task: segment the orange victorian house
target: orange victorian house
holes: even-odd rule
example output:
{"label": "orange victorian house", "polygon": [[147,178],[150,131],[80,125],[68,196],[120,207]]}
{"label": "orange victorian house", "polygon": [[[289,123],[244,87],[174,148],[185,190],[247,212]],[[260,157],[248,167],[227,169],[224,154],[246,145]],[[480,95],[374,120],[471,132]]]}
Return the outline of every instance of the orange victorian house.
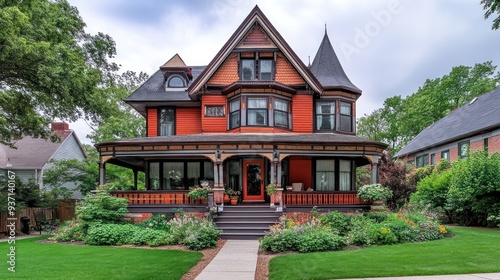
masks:
{"label": "orange victorian house", "polygon": [[[333,49],[326,32],[311,66],[307,66],[303,63],[256,5],[207,66],[187,66],[179,55],[175,55],[125,100],[147,119],[147,136],[143,138],[126,139],[96,144],[100,154],[100,184],[105,183],[105,166],[113,163],[146,174],[146,191],[116,191],[113,195],[129,198],[131,212],[143,213],[161,212],[180,207],[193,211],[205,207],[202,202],[187,197],[189,187],[207,183],[215,188],[215,204],[223,205],[223,191],[230,189],[242,192],[239,199],[243,202],[259,202],[270,201],[264,187],[272,182],[278,189],[275,202],[279,210],[304,207],[309,211],[312,206],[360,209],[368,203],[356,197],[356,167],[372,165],[372,182],[377,181],[377,163],[387,144],[356,137],[356,102],[362,92],[347,77]],[[293,186],[292,190],[287,190],[286,186]]]}

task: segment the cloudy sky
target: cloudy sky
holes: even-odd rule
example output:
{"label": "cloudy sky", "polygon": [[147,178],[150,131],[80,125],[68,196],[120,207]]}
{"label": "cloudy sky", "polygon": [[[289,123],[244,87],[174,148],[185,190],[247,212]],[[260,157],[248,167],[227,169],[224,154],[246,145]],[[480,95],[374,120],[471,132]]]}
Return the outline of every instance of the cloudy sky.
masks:
{"label": "cloudy sky", "polygon": [[[413,93],[428,79],[440,77],[450,72],[452,67],[492,61],[494,65],[500,65],[500,30],[491,31],[491,19],[486,20],[479,0],[360,0],[356,1],[332,0],[299,1],[295,0],[266,1],[230,0],[211,1],[201,0],[185,1],[163,0],[69,0],[70,4],[77,7],[83,19],[87,24],[87,32],[94,34],[100,32],[108,34],[116,41],[117,53],[115,60],[124,70],[143,71],[150,75],[177,52],[190,66],[207,65],[252,9],[257,4],[279,32],[305,63],[314,58],[324,33],[326,24],[329,37],[346,73],[353,83],[364,92],[357,103],[357,117],[363,116],[382,106],[384,99],[396,95],[406,96]],[[84,123],[72,124],[83,143],[89,143],[85,136],[90,130]]]}

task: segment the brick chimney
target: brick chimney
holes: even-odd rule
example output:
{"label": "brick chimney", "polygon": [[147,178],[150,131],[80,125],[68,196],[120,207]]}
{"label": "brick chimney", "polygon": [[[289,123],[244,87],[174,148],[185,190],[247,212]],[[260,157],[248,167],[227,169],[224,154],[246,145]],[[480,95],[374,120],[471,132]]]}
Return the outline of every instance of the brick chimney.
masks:
{"label": "brick chimney", "polygon": [[51,125],[51,131],[64,131],[69,130],[69,124],[64,122],[52,122]]}

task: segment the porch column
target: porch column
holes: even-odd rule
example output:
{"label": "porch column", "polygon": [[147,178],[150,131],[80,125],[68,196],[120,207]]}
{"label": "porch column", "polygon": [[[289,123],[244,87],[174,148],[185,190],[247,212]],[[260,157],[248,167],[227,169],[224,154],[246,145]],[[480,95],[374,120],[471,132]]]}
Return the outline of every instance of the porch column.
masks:
{"label": "porch column", "polygon": [[371,183],[374,184],[379,182],[378,169],[378,162],[380,157],[378,156],[373,156],[373,162],[371,165],[372,169],[371,176]]}
{"label": "porch column", "polygon": [[101,162],[99,162],[99,185],[104,185],[106,180],[105,175],[106,170],[105,165],[105,163]]}
{"label": "porch column", "polygon": [[279,188],[283,187],[281,186],[282,184],[282,175],[281,177],[282,169],[281,162],[277,162],[277,170],[276,174],[277,178],[277,187]]}
{"label": "porch column", "polygon": [[138,171],[137,169],[133,169],[134,181],[134,189],[137,190],[138,178]]}

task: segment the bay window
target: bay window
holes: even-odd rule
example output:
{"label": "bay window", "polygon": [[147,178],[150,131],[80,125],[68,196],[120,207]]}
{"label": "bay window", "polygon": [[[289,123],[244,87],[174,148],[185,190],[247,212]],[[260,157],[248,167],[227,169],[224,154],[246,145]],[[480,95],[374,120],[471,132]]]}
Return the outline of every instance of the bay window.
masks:
{"label": "bay window", "polygon": [[276,99],[274,101],[274,126],[284,127],[287,128],[289,127],[288,116],[288,110],[289,110],[288,106],[288,102],[282,100]]}
{"label": "bay window", "polygon": [[229,125],[229,129],[232,129],[240,126],[240,98],[233,100],[230,103],[230,108]]}
{"label": "bay window", "polygon": [[316,129],[319,130],[334,130],[335,128],[335,101],[330,101],[328,102],[322,101],[316,103]]}
{"label": "bay window", "polygon": [[247,124],[250,126],[267,126],[268,122],[268,111],[267,98],[247,98]]}
{"label": "bay window", "polygon": [[340,102],[340,130],[343,131],[347,132],[351,132],[353,131],[352,126],[352,105],[349,103]]}

